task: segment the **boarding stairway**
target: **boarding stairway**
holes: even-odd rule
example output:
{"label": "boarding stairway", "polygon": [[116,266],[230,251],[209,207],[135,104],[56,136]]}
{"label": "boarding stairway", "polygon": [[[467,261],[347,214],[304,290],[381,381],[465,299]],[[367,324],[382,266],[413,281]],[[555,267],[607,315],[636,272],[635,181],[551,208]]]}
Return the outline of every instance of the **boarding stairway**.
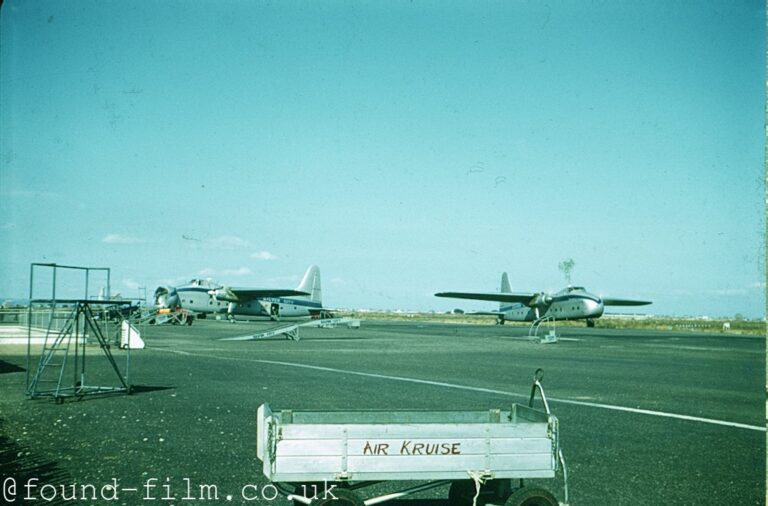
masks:
{"label": "boarding stairway", "polygon": [[[64,398],[74,396],[81,397],[89,394],[111,392],[129,392],[130,388],[127,383],[127,373],[128,365],[126,361],[125,374],[121,372],[111,352],[109,343],[93,310],[92,305],[104,304],[104,301],[73,300],[62,302],[72,303],[72,311],[64,316],[51,315],[36,370],[27,386],[26,394],[30,399],[48,396],[54,398],[57,403],[63,402]],[[95,338],[108,365],[107,371],[113,371],[118,381],[112,386],[86,385],[86,346],[89,337]],[[89,357],[89,364],[99,363],[95,357]],[[54,322],[61,319],[65,322],[58,328]],[[103,370],[98,376],[99,381],[105,379]],[[67,377],[73,380],[69,385]]]}
{"label": "boarding stairway", "polygon": [[[550,315],[548,315],[536,319],[530,326],[528,336],[530,339],[537,340],[542,344],[552,344],[558,342],[558,337],[556,331],[556,321],[554,317]],[[546,322],[551,322],[552,328],[547,334],[539,338],[538,331],[541,324],[548,323]]]}
{"label": "boarding stairway", "polygon": [[[77,307],[66,316],[60,316],[51,311],[40,357],[36,371],[27,389],[27,393],[30,398],[47,395],[51,395],[55,398],[59,397],[62,390],[62,383],[72,341],[71,336],[76,318],[75,314]],[[65,319],[65,321],[61,328],[56,328],[55,320]],[[43,389],[44,385],[56,385],[47,389]]]}
{"label": "boarding stairway", "polygon": [[312,320],[305,322],[297,323],[276,327],[260,333],[235,337],[220,339],[227,341],[248,341],[265,339],[281,335],[285,335],[286,339],[296,341],[300,340],[299,333],[299,328],[307,327],[334,328],[339,325],[345,325],[350,328],[359,328],[361,319],[346,317],[340,317],[338,318],[329,318]]}
{"label": "boarding stairway", "polygon": [[194,314],[186,309],[154,308],[138,313],[136,318],[132,323],[136,325],[161,325],[165,324],[180,325],[192,325],[194,318]]}

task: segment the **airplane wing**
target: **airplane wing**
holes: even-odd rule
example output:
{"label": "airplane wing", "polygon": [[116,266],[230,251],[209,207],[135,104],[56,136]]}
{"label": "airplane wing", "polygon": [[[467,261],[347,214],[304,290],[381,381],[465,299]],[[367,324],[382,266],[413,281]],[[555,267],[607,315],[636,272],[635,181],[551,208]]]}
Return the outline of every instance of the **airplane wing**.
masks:
{"label": "airplane wing", "polygon": [[500,311],[478,311],[476,312],[470,312],[464,313],[465,315],[472,316],[501,316],[505,315],[505,313]]}
{"label": "airplane wing", "polygon": [[648,305],[653,303],[650,301],[646,301],[626,299],[610,298],[602,298],[604,306],[635,306]]}
{"label": "airplane wing", "polygon": [[296,296],[306,296],[311,295],[307,292],[291,289],[263,289],[243,288],[224,287],[212,291],[217,300],[236,302],[240,302],[262,298],[273,297]]}
{"label": "airplane wing", "polygon": [[521,303],[527,305],[537,296],[537,294],[531,293],[507,293],[491,292],[487,293],[469,292],[441,292],[434,295],[440,297],[466,299],[490,301]]}

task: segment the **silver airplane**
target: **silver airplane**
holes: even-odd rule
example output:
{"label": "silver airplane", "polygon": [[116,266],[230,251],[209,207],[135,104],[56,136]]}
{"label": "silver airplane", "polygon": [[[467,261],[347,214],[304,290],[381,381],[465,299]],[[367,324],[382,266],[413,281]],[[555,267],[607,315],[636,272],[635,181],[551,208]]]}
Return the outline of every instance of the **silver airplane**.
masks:
{"label": "silver airplane", "polygon": [[230,322],[235,322],[235,315],[261,316],[276,320],[282,317],[297,317],[321,315],[325,310],[322,306],[320,272],[318,267],[313,265],[308,268],[300,284],[294,289],[252,288],[240,288],[221,285],[210,280],[194,279],[182,286],[176,287],[161,286],[156,289],[155,294],[156,307],[173,309],[182,308],[197,313],[199,317],[205,317],[206,314],[226,312]]}
{"label": "silver airplane", "polygon": [[438,292],[434,296],[441,297],[493,301],[499,301],[499,311],[475,312],[470,314],[496,316],[498,325],[508,321],[532,322],[531,332],[535,332],[540,324],[548,321],[585,319],[588,327],[594,327],[596,319],[603,315],[605,306],[636,306],[652,304],[650,301],[610,298],[603,298],[586,291],[584,287],[570,286],[553,294],[512,292],[507,273],[503,272],[500,292]]}

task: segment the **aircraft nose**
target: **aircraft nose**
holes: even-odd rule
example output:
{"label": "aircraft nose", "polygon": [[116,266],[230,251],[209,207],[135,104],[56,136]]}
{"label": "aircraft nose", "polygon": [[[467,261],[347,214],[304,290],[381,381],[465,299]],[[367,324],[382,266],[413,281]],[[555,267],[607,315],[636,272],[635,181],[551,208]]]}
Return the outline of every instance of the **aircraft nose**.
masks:
{"label": "aircraft nose", "polygon": [[586,306],[587,311],[591,317],[598,317],[602,316],[604,309],[604,305],[602,299],[598,298],[597,300],[591,300],[589,299],[585,300]]}
{"label": "aircraft nose", "polygon": [[178,307],[179,303],[179,299],[178,294],[175,289],[166,287],[159,287],[155,293],[155,305],[159,308],[168,308],[172,309]]}

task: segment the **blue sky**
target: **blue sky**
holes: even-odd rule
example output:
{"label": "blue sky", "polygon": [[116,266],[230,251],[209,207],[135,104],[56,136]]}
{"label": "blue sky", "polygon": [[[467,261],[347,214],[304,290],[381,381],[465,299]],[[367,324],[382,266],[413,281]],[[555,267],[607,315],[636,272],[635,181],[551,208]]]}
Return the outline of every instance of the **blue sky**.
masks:
{"label": "blue sky", "polygon": [[574,259],[572,281],[602,295],[653,299],[648,311],[658,314],[762,317],[765,313],[764,162],[765,9],[763,2],[429,2],[77,1],[4,2],[0,25],[0,296],[26,297],[30,262],[111,267],[113,289],[137,297],[138,289],[205,276],[235,286],[294,287],[308,264],[320,265],[326,306],[434,310],[486,308],[488,303],[436,299],[436,290],[494,291],[504,270],[516,291],[557,290],[566,284],[558,262]]}

